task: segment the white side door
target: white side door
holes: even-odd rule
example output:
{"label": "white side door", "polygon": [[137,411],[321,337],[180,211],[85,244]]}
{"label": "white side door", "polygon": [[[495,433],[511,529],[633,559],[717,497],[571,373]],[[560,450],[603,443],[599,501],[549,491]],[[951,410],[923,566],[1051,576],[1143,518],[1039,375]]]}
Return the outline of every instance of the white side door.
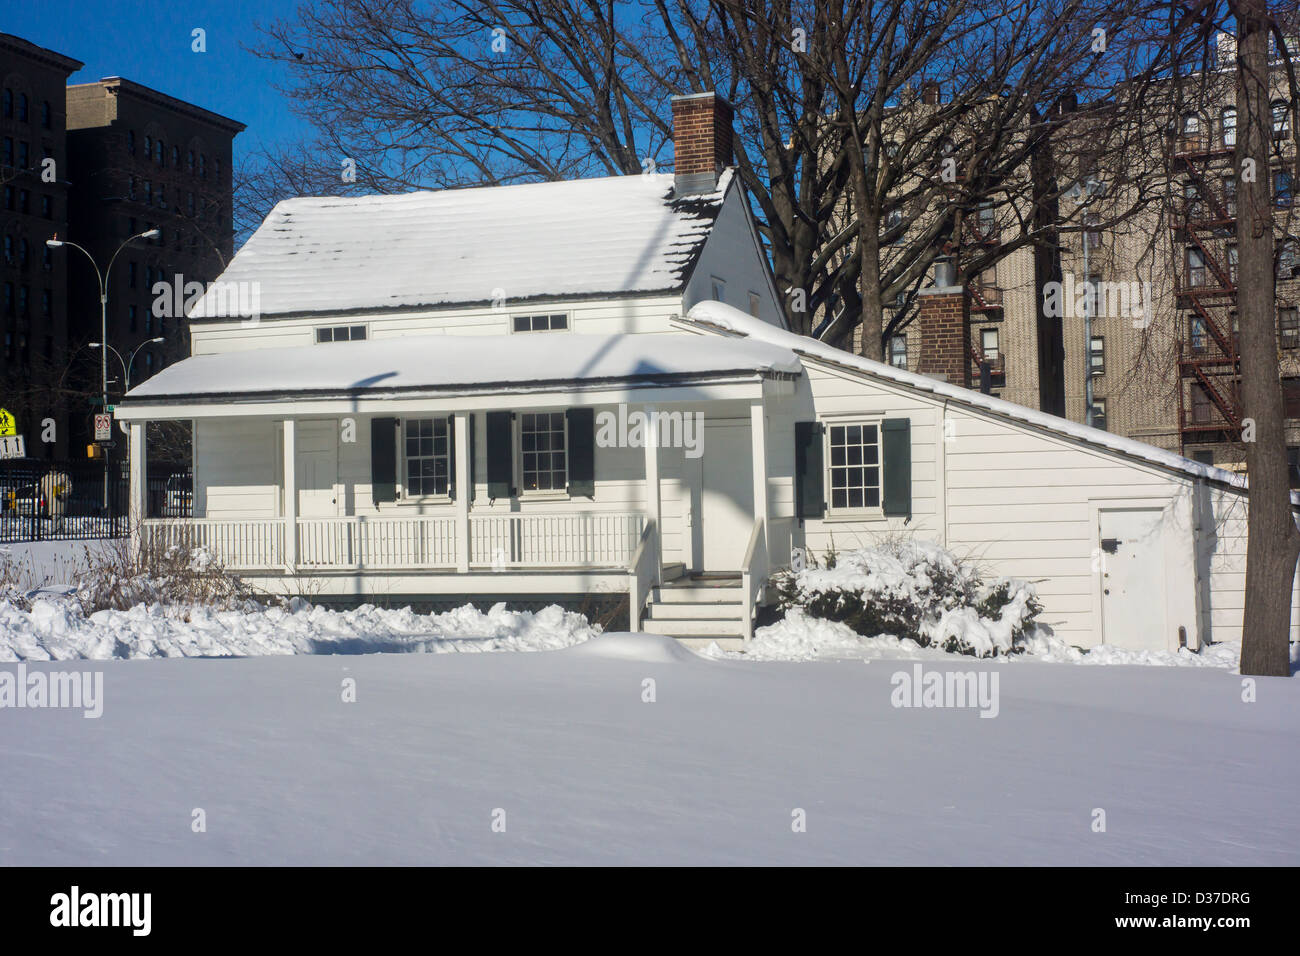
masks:
{"label": "white side door", "polygon": [[1162,508],[1103,510],[1099,512],[1099,537],[1104,639],[1106,643],[1137,649],[1164,650],[1171,646],[1166,630],[1165,573]]}

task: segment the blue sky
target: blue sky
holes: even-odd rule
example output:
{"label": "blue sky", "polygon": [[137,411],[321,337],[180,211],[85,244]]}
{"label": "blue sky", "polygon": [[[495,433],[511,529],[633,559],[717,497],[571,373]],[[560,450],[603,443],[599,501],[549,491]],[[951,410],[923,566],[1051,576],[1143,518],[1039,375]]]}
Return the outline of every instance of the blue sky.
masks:
{"label": "blue sky", "polygon": [[[220,0],[204,3],[151,0],[43,0],[27,3],[7,2],[0,20],[0,30],[86,62],[86,66],[70,78],[71,83],[94,81],[106,76],[121,76],[245,123],[248,129],[235,140],[236,155],[264,144],[291,140],[305,132],[304,124],[288,110],[287,102],[273,86],[281,77],[282,66],[258,59],[244,48],[261,42],[255,23],[292,17],[301,0]],[[191,30],[206,29],[207,53],[191,52]]]}

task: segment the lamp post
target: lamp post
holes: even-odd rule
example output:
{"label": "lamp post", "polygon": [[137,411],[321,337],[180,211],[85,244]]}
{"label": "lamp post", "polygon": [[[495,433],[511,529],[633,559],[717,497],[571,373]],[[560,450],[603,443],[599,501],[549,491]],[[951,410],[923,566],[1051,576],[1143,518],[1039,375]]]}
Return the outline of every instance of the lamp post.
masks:
{"label": "lamp post", "polygon": [[139,344],[130,354],[129,360],[124,360],[120,352],[111,346],[104,343],[94,342],[88,343],[88,348],[97,349],[104,347],[118,358],[124,370],[124,392],[129,391],[131,370],[136,355],[147,345],[165,342],[165,337],[158,336],[147,340]]}
{"label": "lamp post", "polygon": [[[107,343],[107,282],[112,266],[120,252],[134,240],[144,238],[156,238],[161,234],[158,229],[154,228],[132,236],[123,241],[111,256],[105,269],[101,272],[92,254],[83,247],[75,243],[55,237],[47,240],[46,245],[51,248],[71,247],[80,251],[90,262],[95,271],[99,285],[99,299],[101,307],[101,342]],[[101,392],[102,410],[107,413],[107,349],[101,352]],[[105,462],[103,492],[103,504],[106,511],[108,507],[108,456],[105,448]]]}

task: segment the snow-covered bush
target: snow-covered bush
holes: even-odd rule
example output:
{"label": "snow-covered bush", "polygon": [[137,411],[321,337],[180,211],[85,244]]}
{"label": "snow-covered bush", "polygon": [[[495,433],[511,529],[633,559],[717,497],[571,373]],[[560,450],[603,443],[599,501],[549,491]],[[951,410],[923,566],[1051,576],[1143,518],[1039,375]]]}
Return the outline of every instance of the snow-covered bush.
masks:
{"label": "snow-covered bush", "polygon": [[138,604],[201,605],[215,609],[236,609],[252,598],[253,592],[238,577],[224,569],[211,553],[201,548],[174,546],[163,549],[144,549],[138,554],[132,552],[127,538],[103,542],[94,550],[88,550],[86,568],[78,577],[76,596],[87,615],[104,609],[125,610]]}
{"label": "snow-covered bush", "polygon": [[982,657],[1018,652],[1042,608],[1031,583],[1002,577],[986,584],[977,569],[931,541],[902,539],[841,553],[829,552],[821,562],[811,555],[803,569],[783,569],[772,576],[782,612],[797,608],[810,617],[843,623],[861,635],[870,637],[885,634],[913,640],[923,647],[933,645],[948,651]]}

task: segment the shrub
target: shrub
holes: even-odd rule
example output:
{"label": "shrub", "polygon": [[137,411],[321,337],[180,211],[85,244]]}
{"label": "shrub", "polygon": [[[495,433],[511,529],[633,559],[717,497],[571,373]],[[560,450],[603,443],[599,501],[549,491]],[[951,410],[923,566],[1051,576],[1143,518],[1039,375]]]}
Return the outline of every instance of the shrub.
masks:
{"label": "shrub", "polygon": [[198,547],[172,546],[165,549],[144,549],[138,554],[133,553],[128,538],[106,541],[88,554],[87,568],[79,577],[76,596],[86,614],[105,609],[125,610],[137,604],[204,605],[221,609],[238,608],[253,597],[253,591],[235,575],[229,572],[206,550]]}
{"label": "shrub", "polygon": [[844,623],[862,636],[889,634],[952,652],[984,657],[1018,652],[1042,608],[1031,583],[999,577],[986,585],[976,567],[931,542],[903,539],[840,554],[830,552],[819,562],[813,557],[802,570],[784,569],[772,576],[781,611],[798,608],[809,616]]}

